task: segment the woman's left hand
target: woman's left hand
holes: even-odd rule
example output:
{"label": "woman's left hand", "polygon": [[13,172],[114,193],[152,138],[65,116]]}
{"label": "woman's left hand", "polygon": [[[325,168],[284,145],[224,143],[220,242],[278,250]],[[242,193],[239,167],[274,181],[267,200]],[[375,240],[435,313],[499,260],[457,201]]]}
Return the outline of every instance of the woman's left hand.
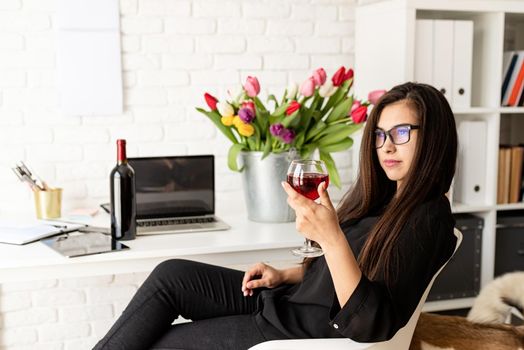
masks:
{"label": "woman's left hand", "polygon": [[316,242],[322,247],[336,240],[342,232],[337,218],[336,210],[333,205],[325,188],[325,181],[318,185],[318,189],[320,204],[298,193],[286,182],[282,182],[282,186],[288,195],[287,203],[295,210],[296,216],[296,229],[307,238]]}

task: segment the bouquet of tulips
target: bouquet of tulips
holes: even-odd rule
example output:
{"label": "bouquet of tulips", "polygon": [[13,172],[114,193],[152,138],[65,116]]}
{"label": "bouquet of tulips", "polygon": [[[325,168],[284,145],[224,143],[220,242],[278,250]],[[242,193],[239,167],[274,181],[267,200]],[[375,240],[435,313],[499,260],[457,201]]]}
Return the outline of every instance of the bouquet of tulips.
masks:
{"label": "bouquet of tulips", "polygon": [[[361,127],[367,117],[369,105],[375,103],[385,91],[379,90],[370,93],[367,101],[357,99],[350,93],[353,82],[354,73],[352,69],[341,67],[329,80],[323,67],[318,69],[299,86],[295,83],[290,84],[280,99],[270,94],[265,105],[259,97],[260,85],[256,77],[248,76],[245,83],[238,93],[230,95],[230,100],[220,101],[206,92],[204,98],[210,110],[196,109],[206,115],[232,143],[228,156],[228,165],[231,170],[240,171],[236,161],[240,151],[263,151],[263,158],[270,153],[279,153],[288,151],[293,148],[304,158],[310,157],[313,152],[318,149],[320,159],[324,161],[328,170],[331,182],[340,188],[340,178],[331,153],[346,150],[352,146],[354,140],[349,136]],[[268,104],[273,104],[270,109]]]}

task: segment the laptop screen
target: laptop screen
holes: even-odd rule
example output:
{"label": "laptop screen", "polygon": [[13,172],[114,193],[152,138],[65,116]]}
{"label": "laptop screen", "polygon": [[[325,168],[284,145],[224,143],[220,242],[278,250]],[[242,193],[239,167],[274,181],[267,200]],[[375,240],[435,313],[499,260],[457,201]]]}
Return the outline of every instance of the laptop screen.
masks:
{"label": "laptop screen", "polygon": [[136,185],[137,219],[192,216],[214,214],[214,155],[203,155],[201,156],[186,156],[129,158],[129,163],[135,172]]}

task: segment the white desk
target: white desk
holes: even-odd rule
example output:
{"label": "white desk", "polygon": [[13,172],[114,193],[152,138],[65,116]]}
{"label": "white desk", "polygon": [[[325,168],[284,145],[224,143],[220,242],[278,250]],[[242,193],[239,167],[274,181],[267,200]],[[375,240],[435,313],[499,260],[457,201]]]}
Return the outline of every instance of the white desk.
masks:
{"label": "white desk", "polygon": [[232,228],[226,231],[220,231],[196,233],[186,233],[150,236],[139,236],[135,240],[123,242],[131,248],[126,251],[71,258],[64,257],[42,243],[36,242],[21,246],[0,244],[0,283],[19,281],[30,281],[47,279],[90,276],[151,271],[159,262],[172,258],[182,258],[226,266],[245,266],[260,261],[278,262],[287,261],[291,263],[301,260],[292,256],[289,250],[302,244],[304,237],[297,233],[294,223],[272,224],[259,223],[248,221],[245,215],[234,217],[221,216]]}

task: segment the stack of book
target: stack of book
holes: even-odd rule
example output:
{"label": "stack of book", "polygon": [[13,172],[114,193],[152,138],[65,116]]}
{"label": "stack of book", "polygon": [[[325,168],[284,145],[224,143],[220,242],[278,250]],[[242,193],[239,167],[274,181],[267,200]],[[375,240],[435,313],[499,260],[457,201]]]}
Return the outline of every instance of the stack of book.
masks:
{"label": "stack of book", "polygon": [[523,171],[524,155],[524,146],[501,146],[499,149],[498,174],[497,199],[498,204],[516,203],[524,201]]}
{"label": "stack of book", "polygon": [[506,51],[503,56],[503,82],[501,92],[501,106],[524,106],[524,51]]}

